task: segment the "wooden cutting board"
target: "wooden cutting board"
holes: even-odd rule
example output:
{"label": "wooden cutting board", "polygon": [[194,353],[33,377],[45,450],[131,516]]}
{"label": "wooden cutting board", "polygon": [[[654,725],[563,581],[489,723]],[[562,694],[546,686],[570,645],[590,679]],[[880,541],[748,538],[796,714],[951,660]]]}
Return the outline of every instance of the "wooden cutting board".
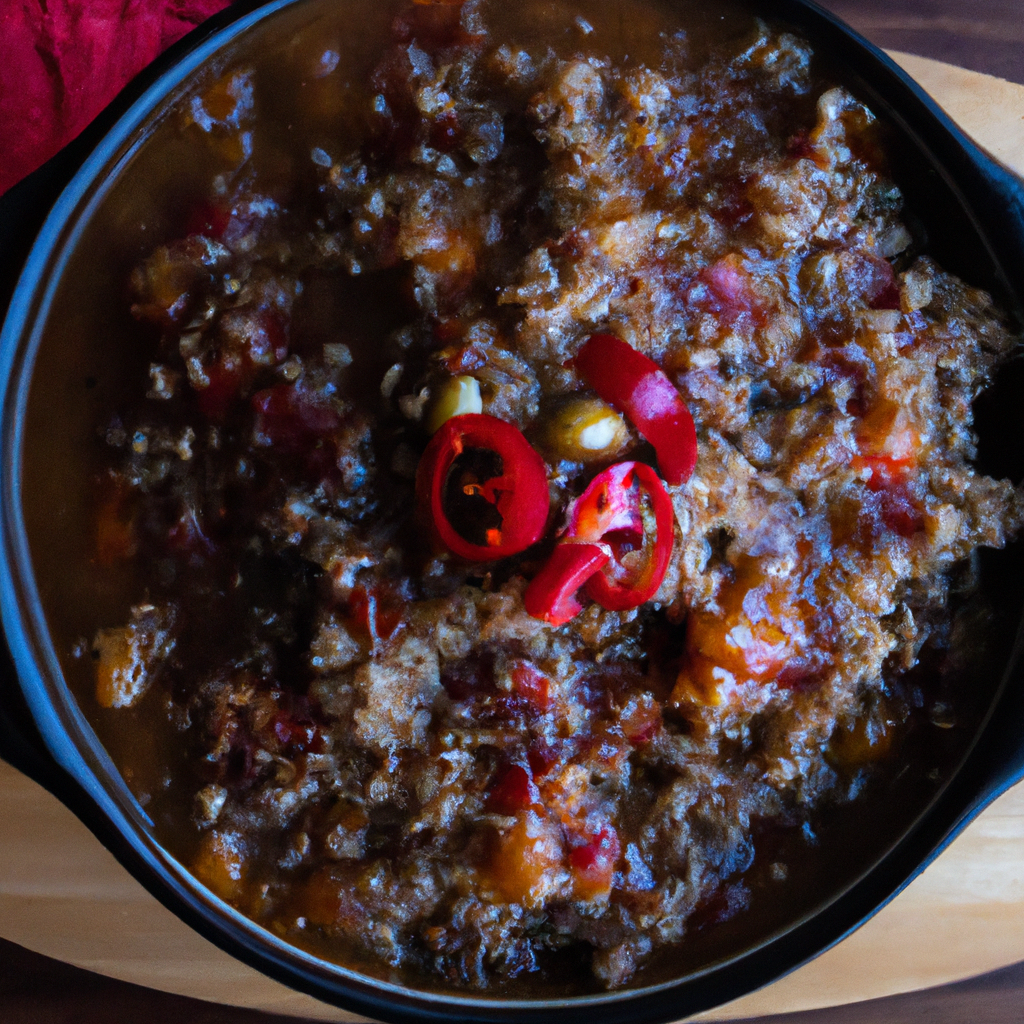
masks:
{"label": "wooden cutting board", "polygon": [[[0,935],[27,948],[99,973],[154,988],[222,1003],[324,1020],[362,1020],[280,985],[236,961],[194,933],[151,897],[55,798],[0,761]],[[1024,784],[1000,798],[909,888],[859,931],[829,952],[775,984],[699,1018],[722,1020],[843,1004],[946,983],[1024,960]],[[1024,175],[1024,87],[922,58],[895,53],[896,58],[987,150]]]}

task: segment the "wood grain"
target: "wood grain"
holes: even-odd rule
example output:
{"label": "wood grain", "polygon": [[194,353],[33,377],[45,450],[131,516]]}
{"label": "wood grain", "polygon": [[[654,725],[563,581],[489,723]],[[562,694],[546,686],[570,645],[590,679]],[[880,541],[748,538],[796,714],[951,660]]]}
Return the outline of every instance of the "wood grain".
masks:
{"label": "wood grain", "polygon": [[890,54],[943,108],[980,145],[1007,166],[1024,176],[1024,86],[1015,83],[955,67],[931,59],[894,51]]}
{"label": "wood grain", "polygon": [[[5,764],[0,763],[0,821],[15,824],[0,831],[0,934],[32,950],[111,977],[205,1000],[329,1021],[357,1021],[362,1019],[287,989],[228,956],[197,935],[150,896],[55,798]],[[1024,785],[1015,788],[990,807],[932,866],[889,906],[846,941],[774,985],[700,1017],[705,1020],[720,1020],[835,1005],[938,985],[1024,960]]]}
{"label": "wood grain", "polygon": [[1018,0],[898,0],[818,0],[821,5],[844,20],[878,46],[910,52],[1024,84],[1024,5]]}
{"label": "wood grain", "polygon": [[[56,799],[8,766],[0,764],[0,935],[26,948],[111,977],[216,1002],[321,1020],[356,1021],[362,1019],[290,990],[235,961],[198,936],[154,900]],[[776,984],[701,1017],[705,1020],[723,1020],[843,1004],[938,985],[1024,960],[1024,786],[1011,790],[984,813],[917,881],[863,928],[835,948]],[[893,54],[980,143],[1009,166],[1024,174],[1024,87],[917,57]]]}

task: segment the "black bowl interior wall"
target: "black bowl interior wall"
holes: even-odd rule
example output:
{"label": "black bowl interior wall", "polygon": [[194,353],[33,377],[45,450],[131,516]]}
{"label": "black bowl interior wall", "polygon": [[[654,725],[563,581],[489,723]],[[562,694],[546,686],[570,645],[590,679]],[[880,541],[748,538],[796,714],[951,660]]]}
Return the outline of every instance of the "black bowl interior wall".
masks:
{"label": "black bowl interior wall", "polygon": [[[695,936],[682,959],[673,951],[651,966],[632,990],[607,995],[551,985],[534,993],[526,985],[499,998],[456,995],[425,983],[419,992],[326,963],[252,924],[192,881],[180,864],[173,819],[150,814],[135,797],[151,791],[178,753],[131,716],[94,707],[90,658],[81,656],[98,626],[124,620],[132,595],[145,590],[148,567],[125,562],[98,573],[94,560],[93,482],[106,463],[100,428],[146,375],[152,353],[136,344],[124,286],[137,260],[174,233],[207,170],[181,139],[161,140],[160,125],[210,66],[224,67],[244,48],[280,56],[298,31],[332,31],[354,78],[368,71],[370,46],[394,14],[389,4],[362,5],[339,37],[330,5],[312,0],[282,0],[260,7],[235,9],[183,42],[159,68],[134,85],[115,108],[124,114],[61,196],[28,260],[2,335],[3,413],[3,624],[34,725],[5,724],[10,733],[38,728],[44,750],[37,771],[165,903],[225,948],[290,984],[364,1012],[392,1019],[557,1019],[570,1008],[608,1020],[667,1019],[695,1012],[766,982],[827,947],[899,890],[986,800],[1018,778],[1024,764],[1024,732],[1011,725],[1024,704],[1016,674],[1016,649],[1024,595],[1024,551],[983,552],[979,594],[960,610],[963,623],[985,623],[970,656],[934,669],[922,686],[956,685],[962,693],[955,729],[910,737],[895,769],[857,803],[824,816],[815,847],[786,884],[750,914]],[[812,40],[822,67],[868,103],[884,122],[892,175],[908,199],[908,222],[943,267],[990,292],[1024,326],[1024,189],[965,140],[889,62],[811,3],[776,0],[759,8]],[[1024,480],[1024,421],[1014,403],[1024,384],[1024,362],[1010,362],[976,406],[980,468],[995,476]],[[630,1],[599,5],[602,17],[619,17],[628,47]],[[386,310],[367,312],[367,330],[384,333],[393,327]],[[122,777],[114,763],[151,764],[151,777]],[[74,169],[57,163],[36,180],[62,184]],[[6,198],[9,207],[31,194],[31,182]],[[35,225],[20,207],[27,239]],[[74,153],[97,141],[95,130]]]}

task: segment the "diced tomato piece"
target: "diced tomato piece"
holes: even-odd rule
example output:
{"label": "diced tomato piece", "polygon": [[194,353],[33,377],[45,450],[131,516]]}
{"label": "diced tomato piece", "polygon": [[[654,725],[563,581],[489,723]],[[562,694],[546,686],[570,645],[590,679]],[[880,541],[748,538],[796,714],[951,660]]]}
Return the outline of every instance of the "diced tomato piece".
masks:
{"label": "diced tomato piece", "polygon": [[924,528],[924,518],[923,513],[911,497],[905,486],[897,485],[879,493],[882,520],[890,529],[904,537],[909,538]]}
{"label": "diced tomato piece", "polygon": [[899,288],[893,268],[889,261],[881,257],[873,257],[869,262],[872,271],[867,277],[865,292],[870,308],[874,310],[899,310],[901,305]]}
{"label": "diced tomato piece", "polygon": [[871,469],[867,482],[868,487],[876,491],[886,489],[906,479],[917,462],[922,443],[921,438],[905,410],[896,401],[882,400],[871,409],[861,422],[857,436],[859,454],[854,457],[852,464],[855,469]]}
{"label": "diced tomato piece", "polygon": [[252,784],[259,774],[259,765],[255,757],[257,742],[250,731],[235,719],[225,731],[230,737],[230,748],[227,756],[220,765],[221,780],[236,786],[246,786]]}
{"label": "diced tomato piece", "polygon": [[362,632],[372,636],[375,631],[375,618],[376,600],[372,593],[367,592],[366,588],[360,586],[353,589],[348,604],[349,611],[352,619]]}
{"label": "diced tomato piece", "polygon": [[238,397],[245,382],[246,375],[242,359],[221,356],[203,370],[210,384],[196,390],[197,400],[201,412],[208,418],[215,421],[223,420]]}
{"label": "diced tomato piece", "polygon": [[[414,99],[416,88],[414,82],[416,72],[411,63],[407,46],[397,46],[388,52],[374,71],[371,81],[372,87],[386,100],[386,107],[375,120],[375,155],[396,158],[402,156],[416,145],[421,128],[421,117]],[[412,40],[412,32],[403,32],[405,43]]]}
{"label": "diced tomato piece", "polygon": [[794,159],[816,159],[816,151],[806,131],[800,131],[790,137],[787,142],[786,149],[787,155]]}
{"label": "diced tomato piece", "polygon": [[467,46],[479,42],[481,38],[466,32],[461,23],[461,10],[464,0],[414,0],[414,5],[397,16],[392,26],[393,37],[403,43],[414,41],[428,51],[438,50],[455,46]]}
{"label": "diced tomato piece", "polygon": [[307,753],[320,753],[323,748],[323,739],[319,727],[311,721],[305,721],[285,711],[280,711],[272,720],[271,728],[274,735],[289,756]]}
{"label": "diced tomato piece", "polygon": [[403,620],[403,613],[401,604],[391,599],[391,595],[382,594],[375,590],[369,590],[362,586],[354,587],[348,602],[349,613],[356,626],[376,643],[390,639]]}
{"label": "diced tomato piece", "polygon": [[534,778],[536,779],[545,777],[559,761],[558,751],[552,748],[543,740],[536,740],[528,751],[528,762]]}
{"label": "diced tomato piece", "polygon": [[863,416],[866,409],[865,396],[869,375],[869,367],[865,354],[856,345],[847,347],[822,349],[817,347],[813,355],[809,354],[808,358],[813,358],[820,363],[824,371],[826,381],[832,384],[849,381],[852,389],[852,395],[847,399],[845,411],[852,416]]}
{"label": "diced tomato piece", "polygon": [[779,688],[799,692],[809,690],[820,676],[821,670],[826,667],[827,659],[825,653],[820,650],[810,650],[806,657],[785,666],[775,678]]}
{"label": "diced tomato piece", "polygon": [[549,679],[534,666],[528,662],[517,662],[510,672],[515,693],[526,700],[540,711],[547,711],[551,704]]}
{"label": "diced tomato piece", "polygon": [[488,791],[486,809],[490,812],[507,815],[514,815],[540,803],[540,793],[529,771],[520,764],[512,764],[498,772]]}
{"label": "diced tomato piece", "polygon": [[863,455],[881,457],[897,462],[913,461],[921,448],[921,437],[905,412],[895,402],[881,402],[864,420],[858,433],[858,445]]}
{"label": "diced tomato piece", "polygon": [[721,204],[715,212],[717,219],[728,227],[734,228],[749,221],[754,216],[755,208],[747,195],[747,180],[737,179],[726,184]]}
{"label": "diced tomato piece", "polygon": [[403,258],[399,244],[399,237],[401,229],[401,223],[398,217],[389,214],[383,217],[378,228],[372,235],[367,250],[367,258],[377,270],[389,269],[399,265]]}
{"label": "diced tomato piece", "polygon": [[698,282],[706,286],[703,296],[695,293],[691,296],[695,304],[702,306],[719,315],[727,322],[733,322],[745,315],[750,315],[758,325],[764,320],[765,312],[760,298],[754,288],[754,279],[737,254],[729,254],[708,267],[698,275]]}
{"label": "diced tomato piece", "polygon": [[494,658],[487,651],[481,654],[452,664],[446,665],[441,675],[441,683],[452,700],[467,700],[492,695],[495,691]]}
{"label": "diced tomato piece", "polygon": [[881,491],[892,487],[904,479],[910,468],[914,465],[915,461],[912,457],[903,459],[895,459],[884,456],[855,456],[852,463],[854,469],[869,469],[871,473],[866,482],[868,488],[874,491]]}
{"label": "diced tomato piece", "polygon": [[750,890],[741,883],[723,886],[703,904],[697,908],[688,925],[699,932],[727,921],[750,906]]}
{"label": "diced tomato piece", "polygon": [[706,278],[715,295],[726,304],[738,310],[750,310],[757,300],[752,290],[752,279],[735,255],[730,255],[710,266],[706,272]]}
{"label": "diced tomato piece", "polygon": [[272,447],[283,455],[305,455],[313,446],[334,434],[342,424],[341,415],[322,397],[297,385],[279,384],[253,395],[252,406],[256,415],[254,430],[257,444]]}
{"label": "diced tomato piece", "polygon": [[874,296],[870,299],[870,308],[874,310],[896,310],[900,309],[900,295],[898,286],[895,280],[888,284]]}
{"label": "diced tomato piece", "polygon": [[[249,389],[260,368],[279,365],[288,356],[288,343],[285,326],[280,314],[274,309],[231,310],[222,318],[218,351],[202,366],[208,384],[198,383],[194,385],[200,410],[209,418],[219,422],[225,419],[234,403]],[[279,385],[286,390],[290,385]]]}
{"label": "diced tomato piece", "polygon": [[573,892],[577,899],[589,900],[606,896],[611,890],[616,864],[620,855],[620,843],[616,830],[609,823],[593,835],[586,844],[570,850],[568,860],[573,876]]}

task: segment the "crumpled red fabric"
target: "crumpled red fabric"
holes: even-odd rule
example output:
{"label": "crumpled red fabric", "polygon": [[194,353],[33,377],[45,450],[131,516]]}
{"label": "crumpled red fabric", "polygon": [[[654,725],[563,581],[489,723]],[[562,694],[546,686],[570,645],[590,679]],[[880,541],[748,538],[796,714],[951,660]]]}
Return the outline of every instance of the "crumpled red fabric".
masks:
{"label": "crumpled red fabric", "polygon": [[0,193],[4,192],[77,136],[129,80],[169,46],[215,12],[227,7],[230,0],[0,0]]}

